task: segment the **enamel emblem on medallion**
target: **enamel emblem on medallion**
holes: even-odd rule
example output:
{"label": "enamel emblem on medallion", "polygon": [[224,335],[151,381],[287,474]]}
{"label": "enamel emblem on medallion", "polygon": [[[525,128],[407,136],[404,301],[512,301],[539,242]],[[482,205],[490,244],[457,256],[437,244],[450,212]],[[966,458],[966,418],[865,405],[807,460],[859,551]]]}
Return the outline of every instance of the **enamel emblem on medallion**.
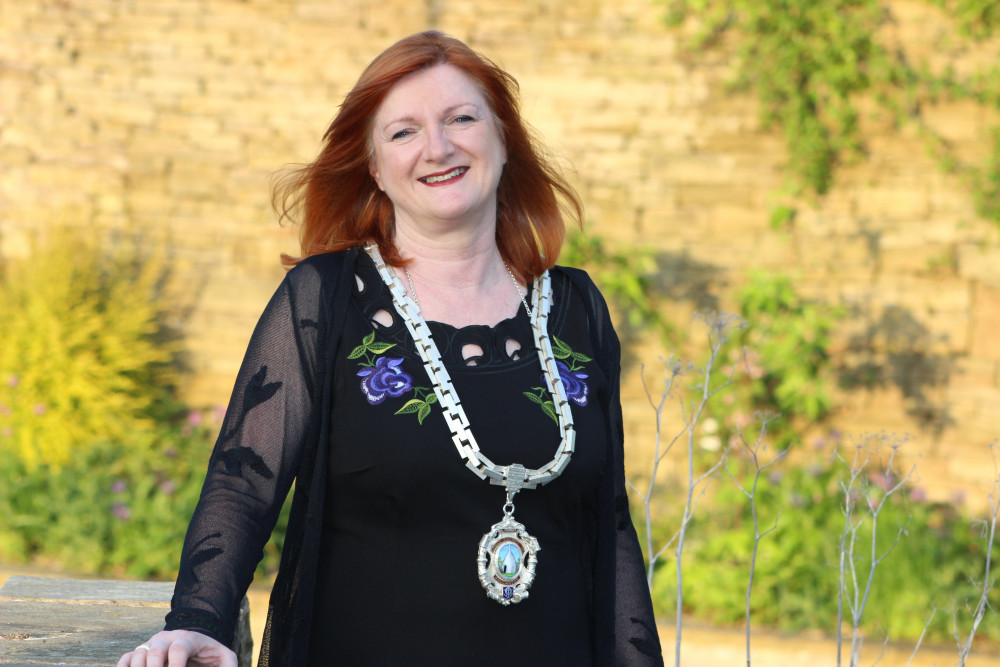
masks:
{"label": "enamel emblem on medallion", "polygon": [[522,601],[529,596],[528,590],[534,580],[537,561],[536,553],[541,549],[536,539],[528,534],[523,525],[517,522],[512,515],[505,513],[504,519],[492,526],[491,530],[485,534],[480,542],[477,562],[480,581],[490,598],[505,606]]}

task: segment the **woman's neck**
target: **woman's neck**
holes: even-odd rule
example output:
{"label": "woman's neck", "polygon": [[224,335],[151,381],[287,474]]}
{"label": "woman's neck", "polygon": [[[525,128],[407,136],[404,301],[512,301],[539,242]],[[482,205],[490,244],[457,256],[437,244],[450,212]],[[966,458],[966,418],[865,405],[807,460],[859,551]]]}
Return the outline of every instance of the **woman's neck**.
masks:
{"label": "woman's neck", "polygon": [[450,324],[458,327],[476,324],[494,325],[515,315],[521,303],[519,294],[524,288],[515,284],[497,248],[492,229],[476,234],[453,234],[446,237],[428,237],[398,229],[394,241],[403,259],[409,261],[405,269],[400,267],[395,270],[407,292],[415,291],[424,318]]}

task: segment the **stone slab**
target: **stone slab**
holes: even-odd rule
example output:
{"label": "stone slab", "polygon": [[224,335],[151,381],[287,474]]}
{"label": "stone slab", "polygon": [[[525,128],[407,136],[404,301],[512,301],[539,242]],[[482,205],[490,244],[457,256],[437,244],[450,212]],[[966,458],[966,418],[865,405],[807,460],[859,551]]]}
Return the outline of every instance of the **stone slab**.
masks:
{"label": "stone slab", "polygon": [[[0,589],[0,665],[39,665],[114,666],[121,656],[162,629],[173,589],[172,583],[89,580],[21,576],[11,576]],[[249,639],[249,606],[244,598],[238,623],[236,644],[239,648],[240,667],[248,667],[252,648]]]}

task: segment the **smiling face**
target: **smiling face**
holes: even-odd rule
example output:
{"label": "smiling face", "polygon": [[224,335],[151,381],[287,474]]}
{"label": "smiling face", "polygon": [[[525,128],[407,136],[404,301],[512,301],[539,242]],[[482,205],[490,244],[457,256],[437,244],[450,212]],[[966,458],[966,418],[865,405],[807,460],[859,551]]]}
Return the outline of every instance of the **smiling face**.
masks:
{"label": "smiling face", "polygon": [[496,193],[506,154],[492,110],[476,83],[460,70],[450,65],[438,65],[403,78],[389,91],[375,115],[372,138],[374,158],[370,166],[372,176],[394,205],[396,225],[416,225],[429,231],[466,225],[496,225]]}

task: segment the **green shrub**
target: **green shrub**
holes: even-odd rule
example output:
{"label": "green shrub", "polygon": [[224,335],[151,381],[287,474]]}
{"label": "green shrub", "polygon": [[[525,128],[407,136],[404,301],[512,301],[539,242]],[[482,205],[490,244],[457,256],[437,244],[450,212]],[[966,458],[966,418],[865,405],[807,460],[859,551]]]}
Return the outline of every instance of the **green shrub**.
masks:
{"label": "green shrub", "polygon": [[[198,499],[213,442],[221,421],[216,411],[190,411],[174,399],[173,344],[163,321],[169,311],[161,295],[165,272],[162,264],[124,243],[111,251],[79,233],[60,230],[28,259],[8,264],[0,275],[0,480],[0,561],[44,563],[71,571],[168,579],[175,576],[186,527]],[[258,572],[275,571],[287,516],[286,507]]]}
{"label": "green shrub", "polygon": [[[756,493],[762,531],[775,524],[775,529],[761,540],[752,594],[752,618],[755,624],[787,631],[810,629],[836,633],[840,540],[845,525],[839,483],[847,471],[841,461],[817,456],[815,462],[774,469]],[[926,502],[920,489],[909,486],[891,496],[879,518],[878,549],[883,554],[899,536],[898,544],[876,570],[874,584],[863,619],[862,629],[877,636],[887,635],[893,640],[916,640],[932,610],[958,610],[960,620],[970,602],[974,606],[983,574],[985,545],[979,527],[948,504]],[[711,503],[704,505],[691,523],[684,565],[685,607],[694,617],[724,625],[742,624],[753,541],[750,508],[745,496],[732,484],[721,480]],[[661,571],[654,580],[654,604],[658,613],[672,616],[676,590],[675,578]],[[952,637],[952,614],[937,613],[927,633],[938,640]],[[859,531],[859,572],[867,573],[871,527],[870,518]],[[887,480],[878,472],[865,475],[861,493],[874,498],[883,492]],[[732,473],[745,484],[754,471],[745,459],[731,461]],[[979,636],[996,639],[1000,634],[997,624],[982,624]],[[994,610],[1000,603],[1000,589],[994,588],[990,598]]]}
{"label": "green shrub", "polygon": [[154,426],[153,415],[169,399],[171,350],[158,342],[163,305],[158,293],[163,272],[156,260],[139,261],[137,253],[124,250],[112,253],[101,249],[95,241],[80,234],[57,229],[49,243],[38,248],[28,259],[7,264],[0,277],[0,456],[17,458],[29,470],[45,465],[57,470],[83,453],[82,449],[102,440],[147,439]]}
{"label": "green shrub", "polygon": [[803,424],[821,423],[833,407],[832,384],[833,380],[829,349],[835,324],[841,316],[840,309],[819,302],[807,300],[797,293],[789,276],[756,271],[751,273],[749,281],[736,295],[740,314],[747,322],[747,326],[731,338],[721,356],[730,363],[721,365],[715,374],[718,384],[732,372],[734,363],[739,365],[725,396],[709,405],[710,414],[720,425],[720,437],[728,439],[739,428],[747,428],[759,413],[780,415],[780,419],[769,427],[772,442],[783,449],[800,437],[797,431]]}

